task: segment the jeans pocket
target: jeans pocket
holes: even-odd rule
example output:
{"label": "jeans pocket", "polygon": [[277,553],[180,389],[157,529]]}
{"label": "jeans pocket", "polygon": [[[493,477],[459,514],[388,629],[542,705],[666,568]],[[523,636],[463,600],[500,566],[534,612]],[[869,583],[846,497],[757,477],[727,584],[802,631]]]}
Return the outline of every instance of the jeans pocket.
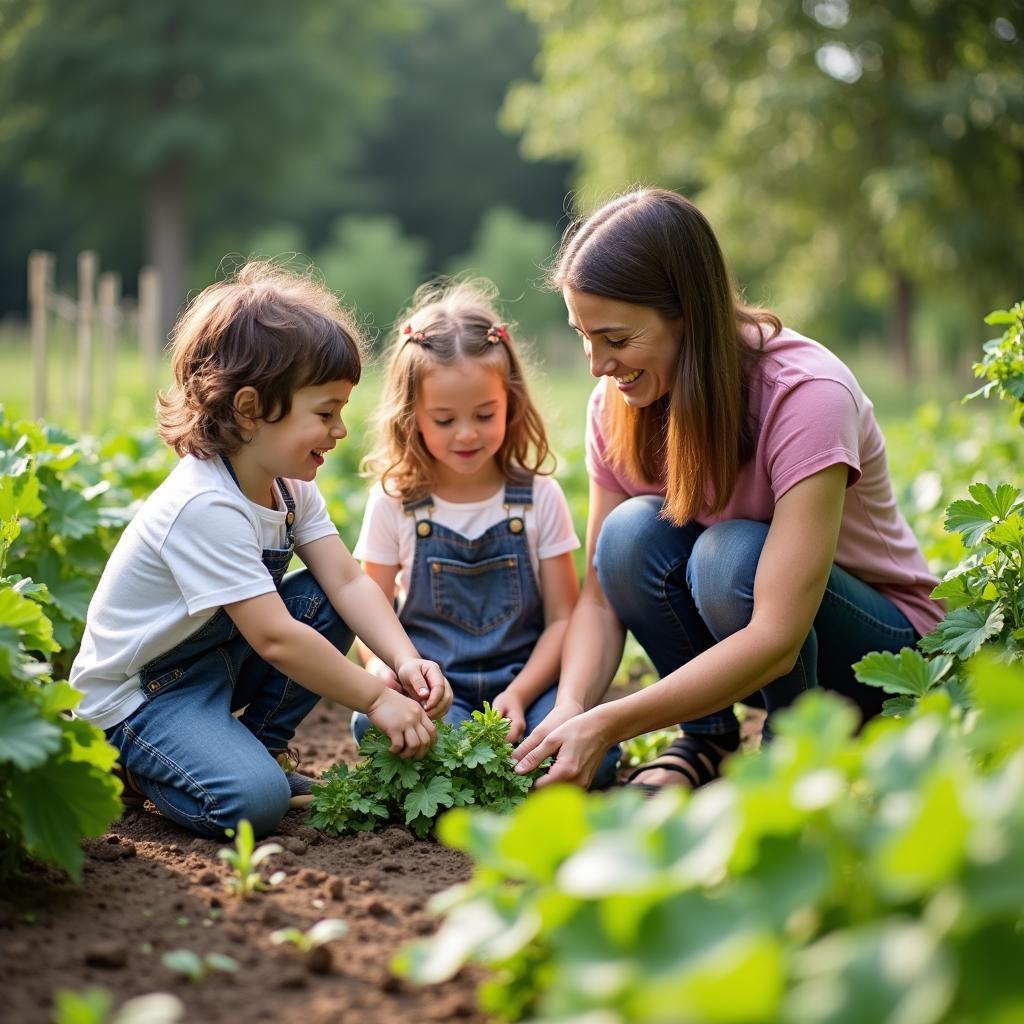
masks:
{"label": "jeans pocket", "polygon": [[184,670],[180,668],[172,668],[145,680],[142,687],[147,701],[173,687],[174,684],[184,676]]}
{"label": "jeans pocket", "polygon": [[438,617],[474,635],[482,635],[520,614],[522,599],[520,591],[518,556],[511,554],[488,559],[475,563],[466,563],[450,559],[428,558],[433,610]]}

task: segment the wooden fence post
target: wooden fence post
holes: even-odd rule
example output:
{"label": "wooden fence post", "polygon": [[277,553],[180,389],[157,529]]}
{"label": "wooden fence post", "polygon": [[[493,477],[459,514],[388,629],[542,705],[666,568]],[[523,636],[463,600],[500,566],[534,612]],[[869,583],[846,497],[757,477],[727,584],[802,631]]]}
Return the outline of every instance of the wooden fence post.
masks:
{"label": "wooden fence post", "polygon": [[158,341],[161,319],[161,287],[159,271],[155,267],[145,266],[140,271],[138,285],[138,311],[139,337],[148,388],[152,393],[156,391],[157,369],[160,347]]}
{"label": "wooden fence post", "polygon": [[28,260],[28,296],[30,312],[30,331],[33,366],[33,389],[32,418],[39,419],[45,415],[46,399],[46,343],[48,294],[52,287],[54,264],[53,253],[37,250],[30,252]]}
{"label": "wooden fence post", "polygon": [[95,288],[98,266],[98,257],[95,251],[88,250],[79,253],[77,266],[78,276],[77,317],[77,341],[79,369],[79,411],[80,427],[82,431],[88,431],[92,415],[93,365],[92,345],[95,308]]}
{"label": "wooden fence post", "polygon": [[121,318],[119,309],[121,288],[121,278],[119,272],[109,271],[100,275],[98,283],[98,322],[100,329],[101,367],[99,396],[101,407],[109,412],[115,393],[115,384],[117,349],[117,341]]}

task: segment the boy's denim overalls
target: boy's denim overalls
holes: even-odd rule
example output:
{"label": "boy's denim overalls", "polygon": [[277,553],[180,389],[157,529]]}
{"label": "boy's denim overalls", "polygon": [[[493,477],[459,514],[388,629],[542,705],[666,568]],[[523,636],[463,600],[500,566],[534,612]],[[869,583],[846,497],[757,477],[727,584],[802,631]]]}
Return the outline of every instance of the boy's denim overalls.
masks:
{"label": "boy's denim overalls", "polygon": [[[455,700],[444,720],[456,726],[508,687],[523,668],[545,628],[543,602],[530,559],[524,516],[532,504],[532,485],[505,485],[506,518],[472,540],[430,519],[431,497],[405,505],[405,511],[416,520],[416,541],[409,590],[399,618],[421,657],[438,662],[451,684]],[[554,707],[557,685],[552,685],[526,709],[526,734],[532,731]],[[609,751],[594,780],[594,786],[606,786],[612,781],[619,752],[617,747]],[[355,714],[352,728],[358,741],[371,724],[364,714]]]}
{"label": "boy's denim overalls", "polygon": [[[269,752],[285,749],[299,724],[320,698],[286,676],[257,656],[222,607],[190,637],[139,670],[146,702],[122,722],[107,731],[107,738],[120,750],[120,760],[161,813],[201,835],[218,838],[242,818],[250,819],[257,836],[272,832],[289,807],[290,789],[284,772]],[[354,637],[311,574],[306,569],[284,575],[293,555],[294,499],[281,479],[276,480],[286,508],[286,547],[263,549],[262,560],[290,614],[326,637],[341,652],[347,651]]]}

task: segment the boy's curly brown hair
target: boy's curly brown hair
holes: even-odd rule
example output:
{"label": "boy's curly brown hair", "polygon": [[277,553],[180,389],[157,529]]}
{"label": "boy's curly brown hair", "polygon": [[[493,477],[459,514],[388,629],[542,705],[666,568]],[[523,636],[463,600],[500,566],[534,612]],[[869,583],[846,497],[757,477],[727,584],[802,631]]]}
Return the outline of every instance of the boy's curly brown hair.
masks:
{"label": "boy's curly brown hair", "polygon": [[295,391],[337,380],[359,383],[365,343],[355,323],[335,296],[309,272],[299,275],[265,260],[246,263],[228,280],[206,287],[187,307],[172,331],[171,353],[174,382],[169,391],[156,395],[160,437],[180,456],[190,454],[201,459],[234,453],[250,439],[233,405],[240,388],[251,386],[259,393],[259,418],[274,423],[289,414]]}

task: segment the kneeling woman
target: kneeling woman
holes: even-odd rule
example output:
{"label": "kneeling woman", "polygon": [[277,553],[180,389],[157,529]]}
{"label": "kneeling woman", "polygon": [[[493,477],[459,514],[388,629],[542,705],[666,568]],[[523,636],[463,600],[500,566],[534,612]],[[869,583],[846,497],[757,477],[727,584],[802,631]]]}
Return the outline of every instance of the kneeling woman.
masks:
{"label": "kneeling woman", "polygon": [[[770,737],[772,713],[817,685],[846,695],[867,717],[879,712],[884,693],[858,683],[850,666],[868,652],[912,646],[943,614],[929,594],[936,583],[896,502],[873,409],[848,368],[825,347],[784,327],[776,315],[739,304],[716,238],[702,213],[674,192],[647,189],[614,200],[566,234],[553,275],[598,383],[589,402],[586,449],[590,486],[587,571],[581,596],[567,629],[557,706],[516,750],[520,771],[529,771],[549,755],[557,759],[542,784],[561,780],[586,785],[611,743],[680,722],[684,733],[663,756],[633,774],[638,784],[699,786],[717,776],[722,758],[740,744],[733,703],[748,700],[767,709],[766,735]],[[618,667],[627,628],[644,647],[661,679],[627,698],[598,704]]]}

